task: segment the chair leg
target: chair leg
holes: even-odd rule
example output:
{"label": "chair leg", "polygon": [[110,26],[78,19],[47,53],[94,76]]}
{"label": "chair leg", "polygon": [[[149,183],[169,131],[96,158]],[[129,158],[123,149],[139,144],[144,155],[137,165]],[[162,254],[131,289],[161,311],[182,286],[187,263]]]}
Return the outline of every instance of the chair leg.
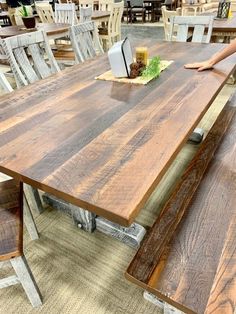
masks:
{"label": "chair leg", "polygon": [[42,305],[42,297],[37,285],[35,281],[32,273],[30,269],[24,256],[25,255],[11,259],[10,261],[12,266],[15,271],[17,276],[25,291],[25,292],[29,299],[33,307],[37,307]]}
{"label": "chair leg", "polygon": [[24,222],[26,226],[28,232],[32,240],[35,240],[39,238],[39,235],[30,209],[29,204],[25,195],[24,193],[23,197],[24,203],[24,211],[23,209],[24,215]]}
{"label": "chair leg", "polygon": [[26,184],[24,184],[24,191],[27,198],[31,200],[33,204],[33,207],[39,215],[40,214],[44,211],[42,204],[39,194],[38,190]]}

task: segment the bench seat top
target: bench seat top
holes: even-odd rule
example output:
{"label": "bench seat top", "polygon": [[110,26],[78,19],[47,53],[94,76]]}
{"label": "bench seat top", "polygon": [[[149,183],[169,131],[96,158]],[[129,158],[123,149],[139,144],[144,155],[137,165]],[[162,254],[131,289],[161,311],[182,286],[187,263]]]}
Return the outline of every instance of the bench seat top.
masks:
{"label": "bench seat top", "polygon": [[[165,302],[186,313],[216,313],[233,314],[236,308],[236,169],[236,118],[235,114],[229,129],[214,157],[209,164],[198,188],[194,194],[191,205],[187,207],[183,216],[171,237],[170,241],[161,248],[159,241],[162,226],[165,222],[160,218],[158,223],[154,224],[126,272],[126,278],[141,286]],[[211,133],[206,149],[211,145],[219,132],[219,127],[215,132]],[[161,256],[157,258],[158,252],[152,253],[159,244],[162,251]],[[170,215],[163,214],[164,220],[170,219]],[[192,168],[192,174],[197,177],[198,170],[194,173]],[[220,118],[218,126],[225,121]],[[199,159],[194,161],[197,168]],[[205,158],[203,153],[200,159]],[[226,116],[230,113],[225,111]]]}

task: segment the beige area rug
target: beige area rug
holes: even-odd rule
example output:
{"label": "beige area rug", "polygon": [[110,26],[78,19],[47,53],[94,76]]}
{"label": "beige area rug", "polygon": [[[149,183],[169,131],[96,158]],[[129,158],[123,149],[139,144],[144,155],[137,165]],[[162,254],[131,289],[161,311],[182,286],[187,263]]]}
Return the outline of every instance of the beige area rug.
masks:
{"label": "beige area rug", "polygon": [[[36,223],[40,233],[40,239],[36,241],[30,241],[28,234],[25,232],[24,242],[25,254],[43,296],[43,306],[38,309],[33,309],[20,285],[10,287],[0,290],[0,314],[27,314],[31,313],[58,314],[156,314],[162,313],[157,307],[145,300],[142,295],[143,290],[124,279],[124,273],[134,254],[135,250],[99,232],[88,234],[76,228],[68,217],[52,209],[46,209],[44,213],[36,217]],[[170,190],[174,185],[197,148],[196,146],[187,144],[177,157],[170,169],[150,198],[138,217],[137,221],[146,226],[150,226],[156,218],[168,195]],[[226,86],[201,124],[207,131],[220,110],[235,87],[231,86]],[[9,274],[9,269],[0,270],[0,278],[7,273]]]}

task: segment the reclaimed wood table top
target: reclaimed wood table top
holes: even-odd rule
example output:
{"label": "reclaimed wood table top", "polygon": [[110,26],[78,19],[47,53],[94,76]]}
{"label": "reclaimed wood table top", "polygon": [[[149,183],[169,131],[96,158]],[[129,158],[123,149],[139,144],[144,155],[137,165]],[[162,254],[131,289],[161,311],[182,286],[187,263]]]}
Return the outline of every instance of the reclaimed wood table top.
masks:
{"label": "reclaimed wood table top", "polygon": [[214,70],[202,72],[184,69],[183,64],[205,59],[225,46],[221,44],[157,43],[147,40],[137,44],[149,47],[150,56],[160,55],[162,59],[175,61],[157,79],[144,86],[96,80],[93,78],[110,69],[107,54],[72,67],[0,98],[0,171],[47,192],[122,225],[129,225],[135,218],[196,126],[219,92],[235,67],[236,57],[232,56],[218,64]]}
{"label": "reclaimed wood table top", "polygon": [[[214,19],[213,24],[213,31],[216,32],[236,32],[236,12],[232,12],[232,17],[227,19]],[[213,12],[205,12],[200,14],[203,15],[207,16],[212,15],[215,17],[216,17],[217,13],[217,11]]]}
{"label": "reclaimed wood table top", "polygon": [[236,32],[236,12],[233,12],[233,16],[231,18],[225,19],[214,19],[213,26],[213,30],[216,31],[234,32]]}
{"label": "reclaimed wood table top", "polygon": [[0,28],[0,38],[5,38],[13,36],[20,35],[25,33],[30,32],[37,30],[44,30],[47,34],[48,36],[52,36],[56,34],[60,34],[65,32],[68,31],[68,30],[70,26],[69,24],[59,23],[37,23],[36,25],[36,29],[27,29],[22,25],[9,26],[2,28]]}

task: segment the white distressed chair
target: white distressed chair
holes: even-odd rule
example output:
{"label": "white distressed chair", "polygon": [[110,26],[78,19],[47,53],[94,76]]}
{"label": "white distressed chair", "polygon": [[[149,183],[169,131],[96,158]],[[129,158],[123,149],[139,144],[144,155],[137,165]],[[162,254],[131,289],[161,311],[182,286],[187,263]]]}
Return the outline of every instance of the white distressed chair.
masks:
{"label": "white distressed chair", "polygon": [[113,5],[115,1],[113,0],[99,0],[99,10],[102,11],[111,11],[112,5]]}
{"label": "white distressed chair", "polygon": [[[162,14],[162,18],[164,26],[165,38],[165,40],[169,41],[170,39],[170,18],[173,16],[180,16],[181,14],[181,8],[177,8],[176,11],[173,11],[167,10],[166,6],[162,6],[161,8]],[[177,33],[177,26],[175,30]]]}
{"label": "white distressed chair", "polygon": [[90,21],[75,25],[69,28],[69,35],[74,52],[75,52],[76,62],[77,63],[83,62],[88,59],[94,57],[98,54],[103,53],[103,50],[99,40],[96,26],[94,22],[93,21]]}
{"label": "white distressed chair", "polygon": [[121,23],[123,12],[124,7],[124,3],[122,0],[121,2],[113,3],[112,7],[111,5],[110,15],[107,27],[105,28],[99,28],[99,36],[102,41],[103,45],[103,49],[106,51],[110,48],[111,48],[114,43],[120,40],[121,40]]}
{"label": "white distressed chair", "polygon": [[54,23],[54,13],[50,4],[46,2],[41,2],[43,3],[36,2],[35,5],[36,10],[42,23]]}
{"label": "white distressed chair", "polygon": [[7,38],[2,41],[3,47],[9,62],[18,87],[24,86],[39,80],[47,77],[52,74],[61,71],[53,55],[51,48],[50,48],[46,34],[42,31],[37,31],[35,32],[29,33]]}
{"label": "white distressed chair", "polygon": [[75,4],[74,3],[70,3],[58,4],[56,2],[55,7],[55,22],[58,23],[66,23],[72,25],[78,24],[78,21],[75,8]]}
{"label": "white distressed chair", "polygon": [[[186,42],[189,37],[189,28],[193,28],[192,36],[192,40],[190,41],[197,43],[209,43],[211,38],[213,23],[213,16],[173,16],[169,19],[171,20],[170,33],[170,40],[172,41],[174,36],[176,40],[177,41],[182,42]],[[178,27],[176,37],[175,36],[175,29],[176,25]],[[205,36],[205,32],[207,28],[207,33]]]}
{"label": "white distressed chair", "polygon": [[93,10],[91,6],[87,6],[89,7],[81,7],[79,11],[80,17],[80,23],[83,23],[87,21],[91,21],[92,14]]}
{"label": "white distressed chair", "polygon": [[[27,262],[23,252],[23,204],[25,200],[23,198],[23,184],[19,183],[12,179],[0,183],[0,268],[1,268],[10,263],[14,270],[16,275],[9,276],[0,280],[0,289],[2,288],[21,283],[33,307],[37,307],[42,305],[42,297]],[[28,211],[27,204],[24,208],[24,212]],[[33,224],[31,227],[37,231],[32,219]]]}
{"label": "white distressed chair", "polygon": [[87,7],[91,6],[93,11],[94,7],[94,0],[79,0],[79,8],[84,7],[82,8]]}

